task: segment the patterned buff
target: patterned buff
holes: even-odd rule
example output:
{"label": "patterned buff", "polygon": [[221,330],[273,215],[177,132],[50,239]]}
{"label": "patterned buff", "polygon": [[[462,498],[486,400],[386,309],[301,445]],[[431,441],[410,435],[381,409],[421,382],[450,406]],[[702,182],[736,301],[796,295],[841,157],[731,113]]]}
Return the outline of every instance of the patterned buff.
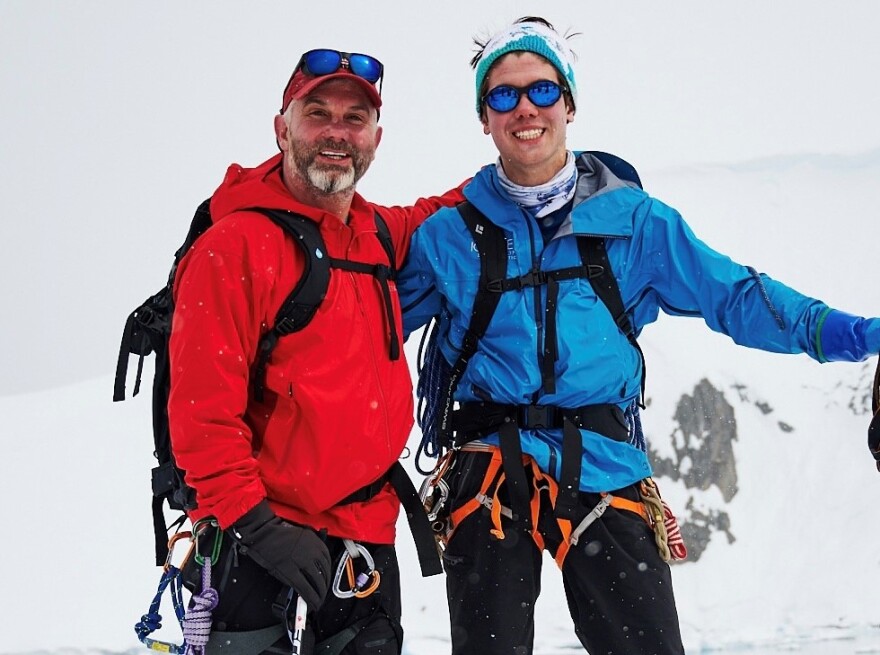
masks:
{"label": "patterned buff", "polygon": [[565,39],[554,31],[539,23],[516,23],[493,36],[485,46],[475,74],[476,94],[476,108],[478,115],[481,111],[482,85],[492,65],[503,55],[513,52],[529,52],[542,56],[557,69],[569,90],[575,108],[577,104],[577,89],[573,68],[574,56]]}
{"label": "patterned buff", "polygon": [[551,213],[562,207],[574,196],[577,179],[577,172],[573,153],[568,150],[565,164],[551,180],[542,185],[531,187],[520,186],[511,181],[504,172],[500,157],[495,165],[501,187],[516,204],[526,209],[536,217],[539,218]]}

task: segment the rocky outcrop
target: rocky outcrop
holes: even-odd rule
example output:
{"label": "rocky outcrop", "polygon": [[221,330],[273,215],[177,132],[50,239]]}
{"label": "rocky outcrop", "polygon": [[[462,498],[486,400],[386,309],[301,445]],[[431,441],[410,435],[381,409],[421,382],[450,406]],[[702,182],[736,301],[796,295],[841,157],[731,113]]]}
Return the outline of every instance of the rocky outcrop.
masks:
{"label": "rocky outcrop", "polygon": [[[692,393],[683,395],[679,401],[674,416],[677,426],[670,436],[673,453],[672,457],[661,457],[649,445],[649,453],[656,476],[682,481],[688,489],[708,490],[712,486],[717,487],[726,503],[737,494],[737,472],[733,444],[738,439],[736,418],[733,406],[726,399],[723,392],[715,388],[706,378],[697,384]],[[677,513],[683,536],[689,552],[688,561],[698,561],[710,542],[713,532],[718,531],[725,533],[729,542],[736,540],[731,530],[729,515],[722,509],[699,508],[694,501],[694,496],[690,496],[685,508],[672,508]],[[772,408],[758,406],[763,413],[770,413]]]}

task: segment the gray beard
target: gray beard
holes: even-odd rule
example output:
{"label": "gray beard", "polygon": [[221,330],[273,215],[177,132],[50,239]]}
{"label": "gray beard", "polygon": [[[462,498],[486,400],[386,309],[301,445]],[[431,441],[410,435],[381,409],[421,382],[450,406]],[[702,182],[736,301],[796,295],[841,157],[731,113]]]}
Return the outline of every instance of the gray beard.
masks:
{"label": "gray beard", "polygon": [[347,192],[354,189],[356,181],[355,176],[355,171],[353,166],[344,170],[334,169],[325,169],[312,164],[307,167],[306,176],[313,188],[320,193],[326,195],[330,195]]}

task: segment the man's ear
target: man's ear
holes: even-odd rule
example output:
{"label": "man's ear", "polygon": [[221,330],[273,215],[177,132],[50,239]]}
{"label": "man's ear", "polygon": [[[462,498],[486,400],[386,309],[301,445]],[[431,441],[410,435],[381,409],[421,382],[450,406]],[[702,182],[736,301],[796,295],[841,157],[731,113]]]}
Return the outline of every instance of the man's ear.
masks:
{"label": "man's ear", "polygon": [[276,142],[280,150],[285,151],[288,140],[288,126],[284,115],[278,113],[274,118],[274,129],[276,136]]}
{"label": "man's ear", "polygon": [[383,129],[381,126],[377,126],[375,138],[375,147],[379,147],[378,146],[381,141],[381,140],[383,133]]}

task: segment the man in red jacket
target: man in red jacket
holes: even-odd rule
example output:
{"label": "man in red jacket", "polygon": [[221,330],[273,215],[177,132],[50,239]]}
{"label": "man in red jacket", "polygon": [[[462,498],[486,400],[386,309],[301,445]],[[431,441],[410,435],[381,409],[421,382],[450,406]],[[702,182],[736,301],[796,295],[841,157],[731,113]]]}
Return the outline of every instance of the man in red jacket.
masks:
{"label": "man in red jacket", "polygon": [[[381,207],[365,201],[354,189],[373,159],[383,132],[378,123],[383,65],[366,55],[317,50],[304,53],[284,91],[282,108],[273,125],[281,153],[252,170],[233,164],[211,201],[212,225],[181,262],[175,283],[175,309],[170,346],[171,385],[168,411],[174,456],[196,494],[198,507],[189,513],[193,522],[211,516],[222,531],[221,552],[213,567],[212,586],[220,593],[207,650],[233,654],[290,651],[286,633],[278,628],[288,619],[279,609],[288,588],[308,603],[310,631],[318,642],[351,638],[343,653],[401,653],[399,572],[394,545],[399,498],[383,478],[404,449],[413,422],[411,380],[400,349],[401,315],[393,280],[390,297],[372,275],[332,268],[326,296],[307,328],[278,340],[262,372],[262,394],[253,394],[253,372],[262,336],[271,328],[281,305],[304,274],[305,257],[286,232],[253,208],[292,211],[318,224],[329,258],[390,264],[377,235],[375,212],[388,224],[397,263],[403,261],[413,231],[431,212],[462,200],[458,188],[410,207]],[[338,562],[355,554],[375,561],[376,593],[347,593],[327,594]]]}

